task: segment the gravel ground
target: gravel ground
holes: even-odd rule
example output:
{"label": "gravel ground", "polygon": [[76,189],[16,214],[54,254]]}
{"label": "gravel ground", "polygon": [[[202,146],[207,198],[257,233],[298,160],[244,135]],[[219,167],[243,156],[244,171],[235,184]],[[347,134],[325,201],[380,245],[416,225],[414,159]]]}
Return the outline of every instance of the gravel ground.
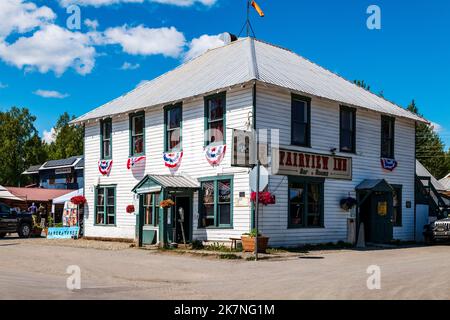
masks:
{"label": "gravel ground", "polygon": [[[168,254],[153,250],[141,250],[129,248],[129,244],[79,241],[55,242],[43,239],[21,239],[7,238],[0,241],[0,299],[191,299],[264,299],[446,299],[450,299],[450,248],[446,246],[423,247],[366,251],[318,251],[294,258],[259,261],[207,259],[193,256]],[[67,266],[79,265],[81,272],[81,290],[67,290]],[[371,290],[367,288],[368,273],[367,268],[372,265],[380,266],[381,273],[381,290]],[[89,245],[95,248],[79,247]]]}

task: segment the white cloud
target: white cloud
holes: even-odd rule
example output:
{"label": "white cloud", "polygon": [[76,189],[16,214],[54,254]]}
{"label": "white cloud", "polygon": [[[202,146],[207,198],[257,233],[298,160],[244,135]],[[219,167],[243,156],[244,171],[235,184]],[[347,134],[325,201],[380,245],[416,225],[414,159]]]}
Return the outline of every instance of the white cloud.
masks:
{"label": "white cloud", "polygon": [[215,4],[218,0],[58,0],[61,6],[66,7],[72,4],[76,4],[82,6],[92,6],[97,7],[123,3],[144,3],[145,1],[150,2],[162,4],[172,5],[184,7],[188,7],[197,4],[201,4],[207,6],[211,6]]}
{"label": "white cloud", "polygon": [[54,21],[56,15],[48,6],[37,7],[36,4],[22,0],[0,0],[0,40],[4,39],[14,32],[23,33],[31,31],[38,27]]}
{"label": "white cloud", "polygon": [[440,124],[433,122],[432,123],[431,121],[430,126],[433,130],[434,132],[439,133],[443,132],[444,130],[443,126],[440,125]]}
{"label": "white cloud", "polygon": [[167,57],[179,57],[183,51],[186,41],[184,35],[175,28],[174,27],[166,28],[147,28],[141,25],[133,28],[126,26],[111,28],[107,29],[104,33],[104,44],[117,44],[121,46],[124,52],[133,55],[154,55],[161,54]]}
{"label": "white cloud", "polygon": [[69,94],[59,93],[61,92],[50,90],[45,90],[39,89],[32,93],[34,94],[44,98],[50,98],[63,99],[69,97]]}
{"label": "white cloud", "polygon": [[185,61],[190,60],[199,56],[208,50],[219,47],[225,45],[225,43],[221,36],[222,35],[212,35],[214,36],[207,35],[203,35],[198,38],[193,39],[189,44],[189,49],[184,58]]}
{"label": "white cloud", "polygon": [[46,144],[50,144],[56,140],[56,138],[57,134],[55,129],[53,128],[51,128],[50,131],[44,130],[43,135],[43,139]]}
{"label": "white cloud", "polygon": [[89,34],[74,32],[64,29],[56,25],[46,25],[29,37],[22,37],[12,44],[0,43],[0,58],[11,65],[28,70],[37,70],[42,73],[53,71],[56,75],[60,75],[70,68],[75,69],[79,74],[84,75],[91,72],[95,64],[95,57],[96,53],[95,48],[91,46],[92,40]]}
{"label": "white cloud", "polygon": [[99,24],[98,20],[85,19],[84,21],[85,27],[86,25],[89,29],[93,30],[97,30],[98,26],[99,28]]}
{"label": "white cloud", "polygon": [[1,82],[0,83],[0,89],[4,89],[8,87],[8,85]]}
{"label": "white cloud", "polygon": [[124,70],[135,70],[139,68],[140,68],[140,64],[133,64],[128,62],[124,62],[121,68],[119,69]]}

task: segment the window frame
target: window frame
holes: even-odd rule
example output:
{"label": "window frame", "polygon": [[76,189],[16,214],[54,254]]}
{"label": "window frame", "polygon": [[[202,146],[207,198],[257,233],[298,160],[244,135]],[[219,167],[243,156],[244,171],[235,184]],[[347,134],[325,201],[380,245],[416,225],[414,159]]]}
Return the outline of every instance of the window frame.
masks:
{"label": "window frame", "polygon": [[[135,156],[133,157],[140,156],[144,156],[146,153],[146,138],[145,140],[146,132],[146,131],[145,111],[141,111],[130,115],[129,118],[129,152],[130,156]],[[133,123],[134,119],[142,116],[143,120],[143,131],[142,135],[143,143],[143,152],[141,153],[134,153],[134,149],[133,138],[138,135],[134,135]]]}
{"label": "window frame", "polygon": [[[142,204],[143,212],[143,225],[149,227],[147,226],[157,227],[159,224],[159,219],[158,214],[159,216],[159,201],[161,198],[161,194],[159,193],[152,193],[148,194],[143,194]],[[152,214],[152,224],[146,224],[146,213],[145,211],[147,207],[150,208],[151,206]],[[152,200],[152,204],[151,205],[147,205],[145,204],[145,200],[147,195],[151,195]]]}
{"label": "window frame", "polygon": [[[226,144],[226,134],[227,128],[226,130],[227,107],[227,99],[226,92],[219,93],[207,96],[204,99],[204,147],[212,146],[217,145]],[[217,99],[218,98],[224,99],[223,100],[224,107],[222,120],[223,124],[223,141],[211,143],[209,140],[209,130],[210,126],[209,115],[209,107],[208,102],[213,99]],[[219,121],[214,121],[217,122]]]}
{"label": "window frame", "polygon": [[[176,104],[164,107],[164,151],[167,152],[179,152],[183,151],[183,105],[182,103],[178,103]],[[176,108],[180,108],[181,118],[179,130],[180,130],[180,146],[179,150],[174,151],[174,150],[169,148],[168,139],[168,131],[169,133],[168,126],[168,112]]]}
{"label": "window frame", "polygon": [[[380,157],[383,158],[395,159],[395,125],[396,121],[395,117],[388,116],[382,115],[381,118],[381,124],[380,128],[381,136]],[[390,138],[390,142],[391,154],[388,155],[384,154],[383,145],[384,147],[385,141],[385,136],[383,132],[383,122],[388,121],[391,126],[392,133],[392,137]]]}
{"label": "window frame", "polygon": [[[94,226],[111,227],[116,227],[117,225],[117,185],[98,185],[100,186],[96,186],[95,190],[94,207]],[[110,224],[106,223],[108,215],[107,210],[108,205],[107,204],[107,199],[105,199],[103,206],[104,211],[103,215],[103,219],[104,223],[97,223],[98,205],[98,193],[99,189],[103,189],[106,196],[106,190],[109,189],[113,189],[114,191],[114,224]]]}
{"label": "window frame", "polygon": [[[355,154],[356,152],[356,108],[349,107],[347,106],[342,105],[341,104],[339,113],[340,113],[339,121],[340,135],[340,152],[347,153],[351,153]],[[351,117],[353,124],[353,130],[351,131],[352,149],[350,150],[344,150],[343,147],[344,129],[342,125],[342,122],[343,112],[349,112],[351,113]]]}
{"label": "window frame", "polygon": [[[309,97],[303,96],[296,94],[291,94],[291,145],[296,146],[302,147],[311,148],[311,103],[312,99]],[[300,101],[307,103],[306,104],[307,112],[306,135],[305,140],[305,144],[302,144],[294,141],[294,108],[293,108],[295,100]]]}
{"label": "window frame", "polygon": [[[288,176],[288,192],[287,190],[288,197],[288,214],[287,219],[288,225],[288,229],[325,229],[325,224],[324,209],[325,179],[319,178],[312,178],[300,177]],[[295,183],[304,184],[305,188],[303,195],[303,201],[305,209],[303,213],[303,225],[298,225],[292,224],[291,219],[291,213],[290,184]],[[308,185],[319,185],[320,199],[320,226],[308,226],[308,189]]]}
{"label": "window frame", "polygon": [[[399,204],[397,207],[400,211],[399,213],[400,219],[400,221],[397,219],[394,220],[394,210],[392,213],[393,227],[402,227],[403,225],[403,185],[399,185],[395,184],[390,186],[392,186],[392,188],[394,188],[398,198]],[[395,208],[394,205],[393,203],[393,208]]]}
{"label": "window frame", "polygon": [[[101,120],[100,125],[100,156],[101,160],[111,160],[113,155],[113,139],[112,135],[113,131],[112,122],[112,118],[109,118]],[[104,141],[105,143],[103,131],[105,123],[109,123],[110,127],[110,137],[109,141],[110,145],[110,155],[107,157],[105,157],[104,152]]]}
{"label": "window frame", "polygon": [[[199,214],[198,229],[234,229],[234,176],[219,176],[217,177],[212,177],[202,178],[198,179],[200,183],[200,189],[198,193]],[[230,181],[230,224],[220,224],[219,195],[219,181]],[[204,209],[203,202],[203,184],[209,182],[214,184],[214,226],[203,226],[202,221],[206,213]]]}

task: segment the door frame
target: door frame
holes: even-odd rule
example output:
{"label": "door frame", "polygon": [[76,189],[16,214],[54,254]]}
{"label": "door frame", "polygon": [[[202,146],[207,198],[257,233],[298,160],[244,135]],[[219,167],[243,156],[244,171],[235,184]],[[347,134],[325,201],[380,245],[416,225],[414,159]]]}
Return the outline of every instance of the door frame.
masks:
{"label": "door frame", "polygon": [[[182,192],[184,193],[177,194],[175,197],[175,203],[177,203],[177,198],[188,198],[190,208],[189,209],[189,222],[190,220],[189,227],[189,237],[186,238],[186,242],[190,243],[193,239],[193,201],[194,197],[193,196],[193,192]],[[175,217],[177,213],[175,211],[174,213]]]}

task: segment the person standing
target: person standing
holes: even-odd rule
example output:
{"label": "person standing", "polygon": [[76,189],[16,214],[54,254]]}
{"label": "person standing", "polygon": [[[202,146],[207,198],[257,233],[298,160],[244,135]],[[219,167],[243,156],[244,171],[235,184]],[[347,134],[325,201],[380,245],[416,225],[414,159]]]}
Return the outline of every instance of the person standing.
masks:
{"label": "person standing", "polygon": [[34,202],[32,204],[28,209],[29,212],[34,215],[37,213],[37,207]]}

